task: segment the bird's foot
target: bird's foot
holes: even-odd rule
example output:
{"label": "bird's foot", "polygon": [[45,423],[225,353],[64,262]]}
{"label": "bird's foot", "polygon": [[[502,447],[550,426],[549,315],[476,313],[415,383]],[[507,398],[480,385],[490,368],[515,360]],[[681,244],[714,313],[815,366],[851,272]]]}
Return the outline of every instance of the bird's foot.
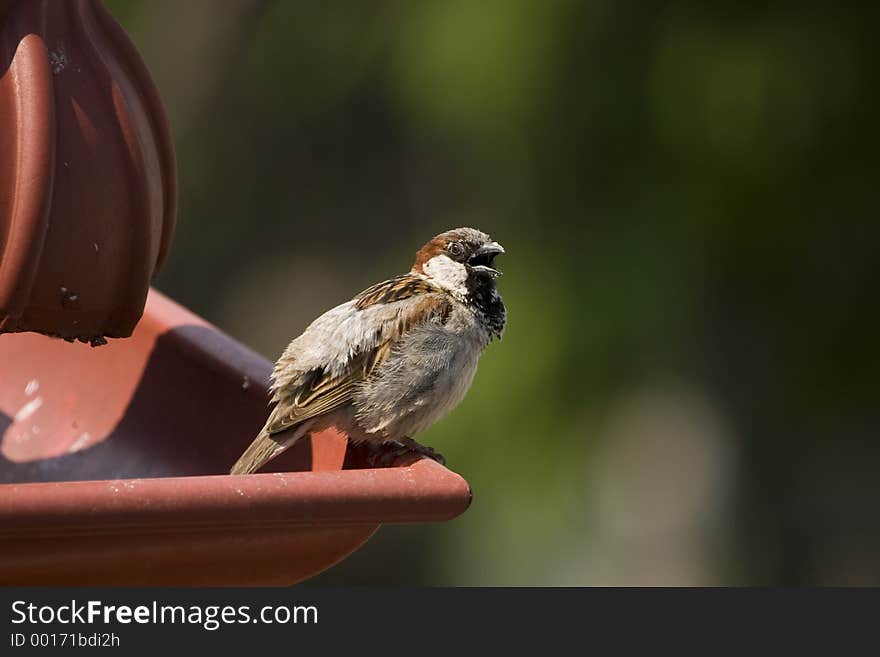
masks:
{"label": "bird's foot", "polygon": [[399,442],[403,445],[407,452],[416,453],[432,459],[445,466],[447,460],[442,455],[429,446],[425,446],[410,438],[406,438]]}
{"label": "bird's foot", "polygon": [[389,467],[400,457],[411,454],[417,454],[425,456],[445,466],[446,461],[442,454],[436,452],[433,448],[425,446],[410,438],[405,438],[400,440],[374,445],[366,459],[367,463],[374,467]]}

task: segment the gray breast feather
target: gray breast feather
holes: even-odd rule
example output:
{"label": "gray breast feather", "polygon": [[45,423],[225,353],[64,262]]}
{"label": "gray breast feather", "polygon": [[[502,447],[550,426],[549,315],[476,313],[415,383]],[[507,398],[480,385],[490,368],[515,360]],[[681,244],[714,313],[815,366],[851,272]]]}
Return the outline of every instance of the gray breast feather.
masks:
{"label": "gray breast feather", "polygon": [[446,325],[432,323],[415,328],[402,338],[389,357],[372,376],[358,387],[353,400],[356,411],[356,419],[365,432],[379,434],[389,438],[410,437],[424,430],[449,412],[462,401],[472,382],[479,357],[487,341],[486,333],[477,323],[470,312],[462,308],[456,308]]}

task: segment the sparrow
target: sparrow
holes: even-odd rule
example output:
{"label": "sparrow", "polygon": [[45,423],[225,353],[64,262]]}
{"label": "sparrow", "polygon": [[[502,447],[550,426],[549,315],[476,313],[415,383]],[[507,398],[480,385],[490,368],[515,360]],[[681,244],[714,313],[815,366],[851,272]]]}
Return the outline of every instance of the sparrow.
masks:
{"label": "sparrow", "polygon": [[433,237],[417,253],[411,271],[367,288],[354,298],[322,314],[288,345],[274,366],[270,388],[273,407],[264,427],[230,470],[231,474],[252,473],[307,435],[333,426],[347,435],[351,444],[368,443],[369,448],[414,451],[443,461],[440,455],[414,441],[412,437],[433,424],[462,402],[472,382],[480,355],[494,338],[501,339],[506,325],[506,310],[495,283],[501,272],[494,268],[494,258],[505,250],[485,233],[471,228],[457,228]]}

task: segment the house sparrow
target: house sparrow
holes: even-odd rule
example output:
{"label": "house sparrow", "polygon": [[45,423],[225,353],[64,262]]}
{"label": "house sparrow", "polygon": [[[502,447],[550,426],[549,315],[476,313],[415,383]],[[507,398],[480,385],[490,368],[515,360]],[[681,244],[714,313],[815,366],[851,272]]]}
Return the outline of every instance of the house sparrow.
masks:
{"label": "house sparrow", "polygon": [[231,469],[231,474],[252,473],[311,432],[334,427],[348,435],[349,441],[426,454],[442,461],[442,457],[411,439],[460,404],[473,380],[479,357],[493,337],[502,338],[507,312],[495,284],[500,272],[493,268],[493,259],[505,250],[484,233],[470,228],[457,228],[434,237],[418,251],[411,271],[368,288],[352,299],[324,313],[290,343],[274,367],[271,389],[274,407],[263,429]]}

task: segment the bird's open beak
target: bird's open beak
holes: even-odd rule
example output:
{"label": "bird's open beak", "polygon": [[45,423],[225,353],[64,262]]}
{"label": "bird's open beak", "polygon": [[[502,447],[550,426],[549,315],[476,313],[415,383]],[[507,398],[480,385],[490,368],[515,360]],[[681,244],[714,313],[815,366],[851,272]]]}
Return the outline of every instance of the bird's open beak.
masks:
{"label": "bird's open beak", "polygon": [[486,273],[494,277],[499,277],[502,273],[494,268],[494,259],[497,255],[505,253],[504,248],[496,242],[491,242],[480,247],[468,260],[469,266],[474,270]]}

